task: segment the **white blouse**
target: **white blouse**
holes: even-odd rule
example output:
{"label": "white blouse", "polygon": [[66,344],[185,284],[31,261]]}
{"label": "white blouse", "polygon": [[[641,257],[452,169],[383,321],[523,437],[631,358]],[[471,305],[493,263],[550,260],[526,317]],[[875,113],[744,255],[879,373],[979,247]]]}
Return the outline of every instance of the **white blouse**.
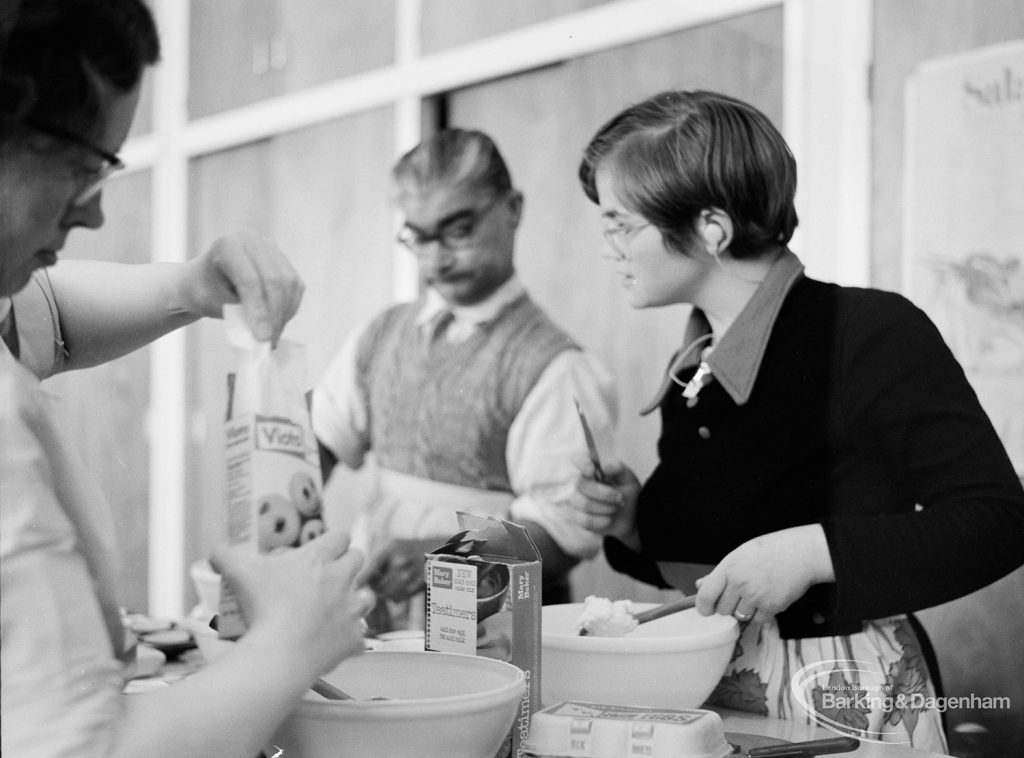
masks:
{"label": "white blouse", "polygon": [[110,630],[119,630],[113,598],[112,526],[105,502],[57,426],[51,400],[36,377],[13,357],[0,340],[0,605],[0,752],[12,756],[107,756],[122,714],[123,667],[114,654]]}

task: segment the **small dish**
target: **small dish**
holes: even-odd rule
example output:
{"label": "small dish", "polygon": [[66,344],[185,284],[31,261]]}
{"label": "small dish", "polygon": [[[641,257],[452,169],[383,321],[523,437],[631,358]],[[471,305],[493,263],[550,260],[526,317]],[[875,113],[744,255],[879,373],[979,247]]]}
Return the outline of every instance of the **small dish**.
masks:
{"label": "small dish", "polygon": [[196,647],[196,642],[193,636],[188,630],[176,627],[170,628],[138,635],[139,642],[154,648],[164,654],[168,660],[172,660],[184,652]]}
{"label": "small dish", "polygon": [[132,632],[137,636],[170,629],[174,627],[174,622],[166,618],[150,616],[142,613],[129,613],[127,616],[127,622]]}

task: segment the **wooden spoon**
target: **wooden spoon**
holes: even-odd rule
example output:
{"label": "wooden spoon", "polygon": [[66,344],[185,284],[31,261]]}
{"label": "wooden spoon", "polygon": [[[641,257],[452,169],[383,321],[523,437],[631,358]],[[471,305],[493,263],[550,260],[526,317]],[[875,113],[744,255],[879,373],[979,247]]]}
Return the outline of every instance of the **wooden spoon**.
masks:
{"label": "wooden spoon", "polygon": [[[696,602],[696,594],[682,597],[676,600],[664,603],[644,611],[634,614],[634,619],[640,624],[694,607]],[[589,636],[590,632],[585,628],[583,628],[578,631],[579,636]]]}
{"label": "wooden spoon", "polygon": [[355,700],[352,696],[337,688],[319,677],[311,688],[311,689],[327,699],[336,700]]}
{"label": "wooden spoon", "polygon": [[656,606],[653,608],[635,614],[636,621],[640,624],[675,613],[695,607],[697,596],[693,594]]}

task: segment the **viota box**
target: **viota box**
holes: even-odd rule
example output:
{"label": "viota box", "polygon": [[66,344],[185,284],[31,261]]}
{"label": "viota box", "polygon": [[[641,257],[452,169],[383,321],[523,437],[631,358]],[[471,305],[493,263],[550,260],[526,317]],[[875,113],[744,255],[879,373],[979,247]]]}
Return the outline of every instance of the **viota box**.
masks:
{"label": "viota box", "polygon": [[540,706],[541,646],[541,563],[537,548],[524,528],[511,522],[460,513],[457,519],[462,530],[427,556],[425,564],[426,594],[425,647],[430,650],[485,656],[509,662],[524,670],[527,684],[517,717],[501,755],[522,756],[532,714]]}
{"label": "viota box", "polygon": [[[253,551],[265,552],[295,547],[319,536],[325,530],[322,509],[322,479],[303,386],[304,352],[302,345],[282,340],[273,350],[269,343],[257,343],[231,306],[224,308],[229,337],[238,354],[236,372],[229,377],[228,410],[224,429],[227,488],[227,530],[229,543],[249,545]],[[222,586],[217,629],[221,638],[234,639],[246,630],[237,597],[226,584]]]}

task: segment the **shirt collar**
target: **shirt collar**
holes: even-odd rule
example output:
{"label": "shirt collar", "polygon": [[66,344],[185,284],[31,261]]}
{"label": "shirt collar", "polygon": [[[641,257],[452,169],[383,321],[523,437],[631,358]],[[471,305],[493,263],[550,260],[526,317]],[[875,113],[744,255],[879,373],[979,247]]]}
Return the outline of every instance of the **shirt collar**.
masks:
{"label": "shirt collar", "polygon": [[[711,369],[711,376],[719,382],[737,405],[743,405],[749,400],[768,341],[782,305],[791,288],[803,275],[804,267],[797,256],[787,249],[771,266],[766,276],[739,315],[704,360]],[[670,372],[674,373],[698,364],[701,360],[701,347],[706,345],[706,336],[711,330],[704,313],[694,308],[684,330],[684,347],[672,361]],[[667,374],[655,399],[640,412],[648,413],[658,406],[675,382]]]}
{"label": "shirt collar", "polygon": [[456,321],[468,323],[477,326],[492,320],[506,307],[518,299],[525,293],[525,288],[514,274],[483,301],[469,306],[450,305],[433,287],[426,290],[424,303],[415,320],[416,326],[423,327],[431,323],[443,312],[451,311]]}

